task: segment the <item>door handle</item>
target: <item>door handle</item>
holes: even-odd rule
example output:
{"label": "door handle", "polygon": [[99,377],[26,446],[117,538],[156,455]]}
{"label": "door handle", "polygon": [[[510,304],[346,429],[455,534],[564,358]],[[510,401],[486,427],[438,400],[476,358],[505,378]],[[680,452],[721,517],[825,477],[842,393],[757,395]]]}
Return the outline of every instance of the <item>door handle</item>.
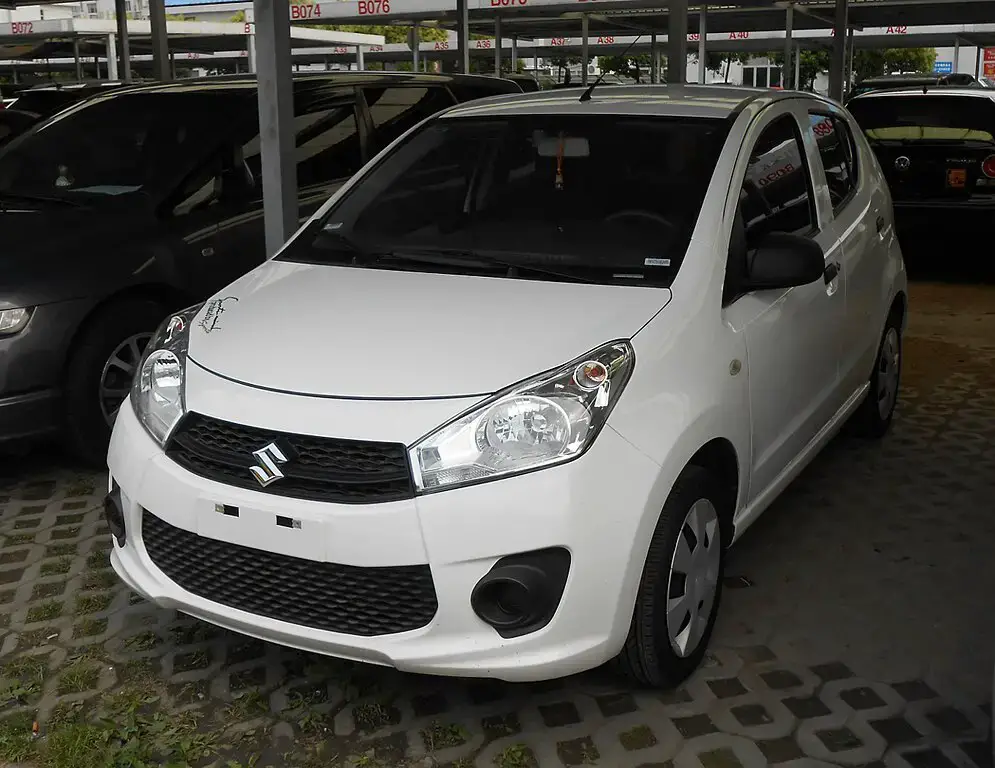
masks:
{"label": "door handle", "polygon": [[883,216],[878,216],[876,220],[876,225],[878,234],[882,233],[885,227],[886,222]]}
{"label": "door handle", "polygon": [[827,285],[833,282],[838,277],[840,269],[840,265],[838,262],[834,262],[827,265],[824,270],[824,280]]}

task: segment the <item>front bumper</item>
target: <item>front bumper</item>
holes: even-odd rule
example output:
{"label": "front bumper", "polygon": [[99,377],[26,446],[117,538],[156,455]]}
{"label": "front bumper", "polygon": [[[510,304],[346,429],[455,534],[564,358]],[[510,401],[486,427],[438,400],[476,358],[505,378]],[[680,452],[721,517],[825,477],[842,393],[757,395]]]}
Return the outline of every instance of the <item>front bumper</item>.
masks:
{"label": "front bumper", "polygon": [[[344,505],[298,500],[223,485],[190,473],[171,461],[143,430],[129,406],[118,417],[110,449],[111,486],[118,485],[127,537],[123,547],[116,542],[110,559],[119,576],[144,598],[238,632],[297,648],[411,672],[529,681],[556,678],[597,666],[617,654],[629,629],[633,601],[643,565],[638,542],[645,537],[647,520],[655,523],[661,504],[651,496],[660,468],[610,429],[605,429],[585,457],[564,465],[508,479],[384,504]],[[142,539],[143,508],[170,525],[204,537],[307,560],[363,567],[429,565],[439,606],[433,619],[420,629],[370,637],[326,631],[241,611],[183,590],[155,565]],[[472,589],[502,556],[559,546],[570,551],[571,564],[563,594],[552,620],[538,631],[507,639],[476,616],[469,602]],[[312,399],[314,409],[375,409],[377,404]],[[303,529],[273,526],[274,514],[303,521]],[[214,512],[217,503],[240,507],[238,518]]]}

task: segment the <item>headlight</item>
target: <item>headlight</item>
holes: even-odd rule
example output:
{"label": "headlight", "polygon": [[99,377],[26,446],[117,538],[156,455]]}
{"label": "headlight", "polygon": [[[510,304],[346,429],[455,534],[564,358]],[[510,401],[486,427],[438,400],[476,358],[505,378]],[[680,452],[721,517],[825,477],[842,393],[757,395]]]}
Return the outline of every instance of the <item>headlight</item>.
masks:
{"label": "headlight", "polygon": [[421,491],[432,491],[494,479],[565,462],[582,454],[598,434],[631,374],[635,355],[629,343],[620,341],[608,344],[561,368],[512,387],[437,430],[409,450],[416,487]]}
{"label": "headlight", "polygon": [[20,332],[26,326],[31,315],[31,308],[16,308],[12,309],[0,310],[0,336],[13,335]]}
{"label": "headlight", "polygon": [[147,346],[132,386],[132,400],[137,417],[152,437],[161,445],[165,444],[172,430],[185,412],[184,378],[189,335],[189,326],[202,305],[198,305],[173,314],[159,327]]}

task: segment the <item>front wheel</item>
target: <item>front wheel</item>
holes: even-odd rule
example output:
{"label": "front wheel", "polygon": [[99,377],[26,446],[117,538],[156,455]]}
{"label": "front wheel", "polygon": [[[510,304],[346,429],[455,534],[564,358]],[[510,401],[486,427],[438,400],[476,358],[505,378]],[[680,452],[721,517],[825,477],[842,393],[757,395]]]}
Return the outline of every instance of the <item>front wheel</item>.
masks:
{"label": "front wheel", "polygon": [[715,489],[722,487],[705,469],[692,466],[685,469],[675,484],[664,506],[652,538],[643,571],[628,638],[615,664],[624,675],[641,685],[652,687],[670,687],[678,685],[698,667],[706,651],[720,604],[726,547],[720,517],[723,501]]}
{"label": "front wheel", "polygon": [[147,299],[128,299],[107,307],[92,319],[75,344],[66,369],[64,394],[65,402],[65,435],[68,448],[73,456],[88,466],[104,467],[111,431],[118,409],[129,395],[132,379],[145,347],[167,311],[162,305]]}

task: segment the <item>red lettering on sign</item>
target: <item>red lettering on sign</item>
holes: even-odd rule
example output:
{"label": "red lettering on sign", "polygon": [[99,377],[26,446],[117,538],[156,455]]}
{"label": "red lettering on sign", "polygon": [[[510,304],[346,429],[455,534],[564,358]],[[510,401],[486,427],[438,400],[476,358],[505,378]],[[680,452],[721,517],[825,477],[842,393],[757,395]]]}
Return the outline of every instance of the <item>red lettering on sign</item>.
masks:
{"label": "red lettering on sign", "polygon": [[33,22],[28,21],[26,22],[11,22],[11,30],[12,34],[31,34],[33,31]]}
{"label": "red lettering on sign", "polygon": [[758,186],[763,187],[789,174],[795,170],[795,168],[791,162],[784,164],[784,166],[773,171],[758,180]]}
{"label": "red lettering on sign", "polygon": [[832,134],[834,130],[832,122],[828,117],[813,126],[813,131],[817,137],[821,138],[826,136]]}
{"label": "red lettering on sign", "polygon": [[700,34],[696,33],[691,33],[687,35],[687,40],[690,42],[698,42],[700,39]]}
{"label": "red lettering on sign", "polygon": [[434,48],[436,50],[449,50],[449,41],[439,41],[435,43]]}
{"label": "red lettering on sign", "polygon": [[728,40],[743,40],[749,38],[749,32],[733,32],[729,34]]}
{"label": "red lettering on sign", "polygon": [[508,7],[517,5],[522,6],[527,5],[528,0],[490,0],[490,7]]}
{"label": "red lettering on sign", "polygon": [[889,26],[886,30],[886,34],[907,34],[908,27],[905,24],[900,26]]}
{"label": "red lettering on sign", "polygon": [[389,0],[359,0],[358,5],[358,11],[359,15],[384,15],[390,13],[390,5]]}
{"label": "red lettering on sign", "polygon": [[562,37],[555,37],[550,39],[550,46],[562,46],[566,45],[566,39]]}
{"label": "red lettering on sign", "polygon": [[489,49],[493,46],[493,41],[487,39],[483,40],[479,40],[475,41],[475,47],[478,49]]}
{"label": "red lettering on sign", "polygon": [[244,31],[246,35],[251,34],[251,24],[252,23],[246,22],[244,26]]}
{"label": "red lettering on sign", "polygon": [[615,40],[614,36],[607,36],[603,37],[599,37],[596,44],[603,45],[609,45],[614,44]]}

